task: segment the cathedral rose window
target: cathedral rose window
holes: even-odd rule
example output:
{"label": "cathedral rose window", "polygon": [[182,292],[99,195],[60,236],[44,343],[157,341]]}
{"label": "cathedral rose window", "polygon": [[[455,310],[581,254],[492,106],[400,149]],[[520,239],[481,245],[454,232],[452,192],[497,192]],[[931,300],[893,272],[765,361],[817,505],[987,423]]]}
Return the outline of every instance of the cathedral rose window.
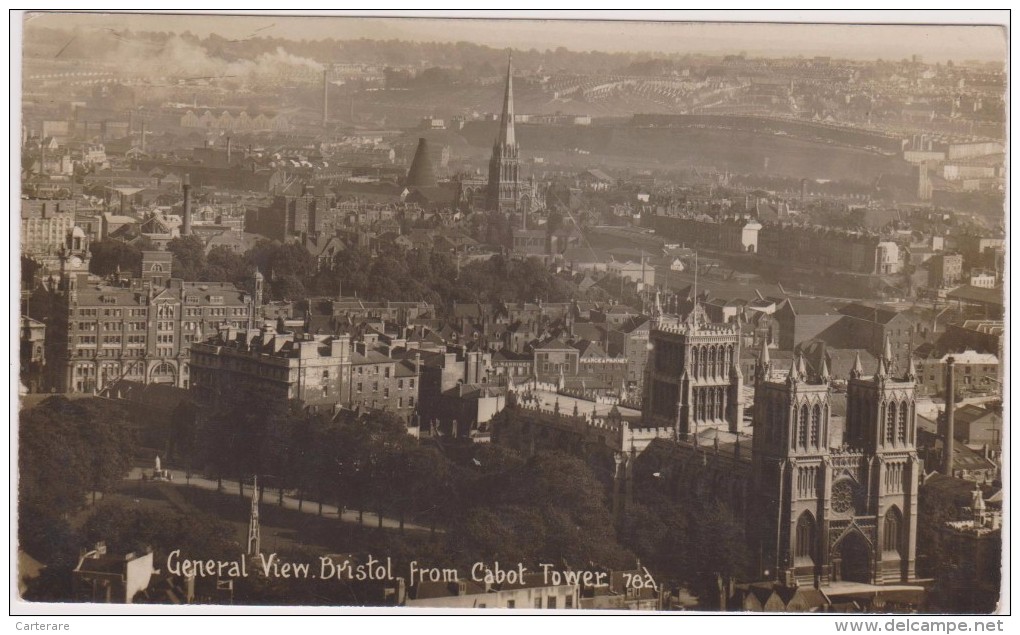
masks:
{"label": "cathedral rose window", "polygon": [[846,513],[852,510],[854,506],[854,489],[849,481],[844,480],[836,483],[832,486],[832,496],[831,498],[833,511],[840,513]]}

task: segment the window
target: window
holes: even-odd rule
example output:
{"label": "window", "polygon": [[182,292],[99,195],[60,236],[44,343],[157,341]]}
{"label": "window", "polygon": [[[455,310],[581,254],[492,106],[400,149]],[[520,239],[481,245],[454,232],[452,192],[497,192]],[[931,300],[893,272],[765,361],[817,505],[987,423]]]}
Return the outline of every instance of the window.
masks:
{"label": "window", "polygon": [[391,368],[387,366],[384,370],[384,377],[386,378],[390,378],[391,374]]}
{"label": "window", "polygon": [[508,599],[506,608],[510,609],[514,609],[515,607],[515,600],[509,600]]}
{"label": "window", "polygon": [[799,558],[813,558],[813,547],[815,531],[815,525],[813,517],[808,512],[804,512],[798,520],[796,530],[796,535],[795,556]]}
{"label": "window", "polygon": [[556,609],[557,607],[557,598],[555,597],[549,597],[547,600],[547,608],[550,609]]}
{"label": "window", "polygon": [[572,609],[573,607],[573,597],[572,595],[568,595],[565,597],[564,608],[568,609]]}
{"label": "window", "polygon": [[900,515],[897,509],[893,507],[886,513],[883,526],[883,539],[882,543],[884,551],[899,551],[900,539]]}
{"label": "window", "polygon": [[543,608],[542,607],[542,599],[541,597],[537,597],[534,601],[534,608],[539,609]]}
{"label": "window", "polygon": [[398,389],[403,389],[404,387],[404,381],[405,380],[401,379],[397,381],[398,385]]}
{"label": "window", "polygon": [[908,403],[905,401],[900,404],[898,427],[897,432],[897,439],[899,443],[904,444],[907,442]]}

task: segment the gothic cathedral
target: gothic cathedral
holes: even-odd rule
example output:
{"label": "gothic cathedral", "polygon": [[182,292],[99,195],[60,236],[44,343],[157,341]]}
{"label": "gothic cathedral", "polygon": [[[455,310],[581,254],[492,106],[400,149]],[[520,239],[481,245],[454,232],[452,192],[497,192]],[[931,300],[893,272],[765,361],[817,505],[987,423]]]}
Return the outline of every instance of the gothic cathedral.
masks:
{"label": "gothic cathedral", "polygon": [[878,584],[915,581],[916,523],[920,465],[915,448],[915,380],[913,363],[901,377],[892,376],[888,344],[873,376],[864,377],[858,356],[848,381],[845,431],[833,430],[828,370],[823,360],[820,370],[810,376],[800,355],[786,375],[772,368],[767,347],[763,347],[755,367],[754,424],[751,483],[753,504],[757,506],[752,543],[760,557],[763,577],[792,585],[825,585],[842,581]]}

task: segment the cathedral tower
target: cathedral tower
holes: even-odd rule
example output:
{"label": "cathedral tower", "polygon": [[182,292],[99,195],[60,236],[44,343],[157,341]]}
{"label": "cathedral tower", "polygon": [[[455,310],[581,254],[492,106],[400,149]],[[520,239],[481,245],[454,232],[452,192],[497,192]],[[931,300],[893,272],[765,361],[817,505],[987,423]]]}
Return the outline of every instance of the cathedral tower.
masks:
{"label": "cathedral tower", "polygon": [[522,187],[520,175],[518,146],[515,138],[512,75],[512,53],[508,65],[503,106],[498,134],[495,140],[490,161],[486,201],[486,209],[506,212],[517,212],[520,207]]}
{"label": "cathedral tower", "polygon": [[920,468],[915,450],[913,365],[902,378],[889,376],[889,351],[881,357],[874,376],[864,378],[859,360],[854,365],[847,393],[846,427],[842,439],[832,438],[829,375],[824,356],[817,372],[809,373],[803,357],[798,356],[788,372],[776,371],[764,346],[755,367],[754,429],[752,478],[756,520],[751,528],[764,577],[788,584],[806,585],[845,581],[879,584],[915,580],[917,493]]}
{"label": "cathedral tower", "polygon": [[668,324],[666,320],[658,320],[649,334],[650,351],[644,383],[644,425],[652,427],[674,427],[678,439],[682,440],[707,428],[722,428],[737,433],[744,417],[743,380],[739,367],[739,327],[731,324],[700,324],[698,319],[690,319],[683,323]]}

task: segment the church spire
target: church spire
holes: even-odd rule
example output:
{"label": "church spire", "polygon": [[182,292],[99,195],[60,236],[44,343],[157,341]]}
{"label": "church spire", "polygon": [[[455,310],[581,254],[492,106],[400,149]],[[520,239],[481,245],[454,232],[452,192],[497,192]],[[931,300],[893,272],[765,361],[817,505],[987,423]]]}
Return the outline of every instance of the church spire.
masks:
{"label": "church spire", "polygon": [[521,208],[523,187],[520,179],[519,152],[515,134],[512,79],[513,69],[511,55],[508,65],[503,107],[499,130],[493,146],[489,166],[489,175],[486,200],[486,209],[514,213],[520,211],[522,216],[522,227],[526,229],[527,223],[526,217],[528,210]]}
{"label": "church spire", "polygon": [[516,144],[514,125],[513,90],[512,81],[512,50],[509,55],[503,107],[500,123],[499,135],[496,140],[496,146],[514,147]]}

